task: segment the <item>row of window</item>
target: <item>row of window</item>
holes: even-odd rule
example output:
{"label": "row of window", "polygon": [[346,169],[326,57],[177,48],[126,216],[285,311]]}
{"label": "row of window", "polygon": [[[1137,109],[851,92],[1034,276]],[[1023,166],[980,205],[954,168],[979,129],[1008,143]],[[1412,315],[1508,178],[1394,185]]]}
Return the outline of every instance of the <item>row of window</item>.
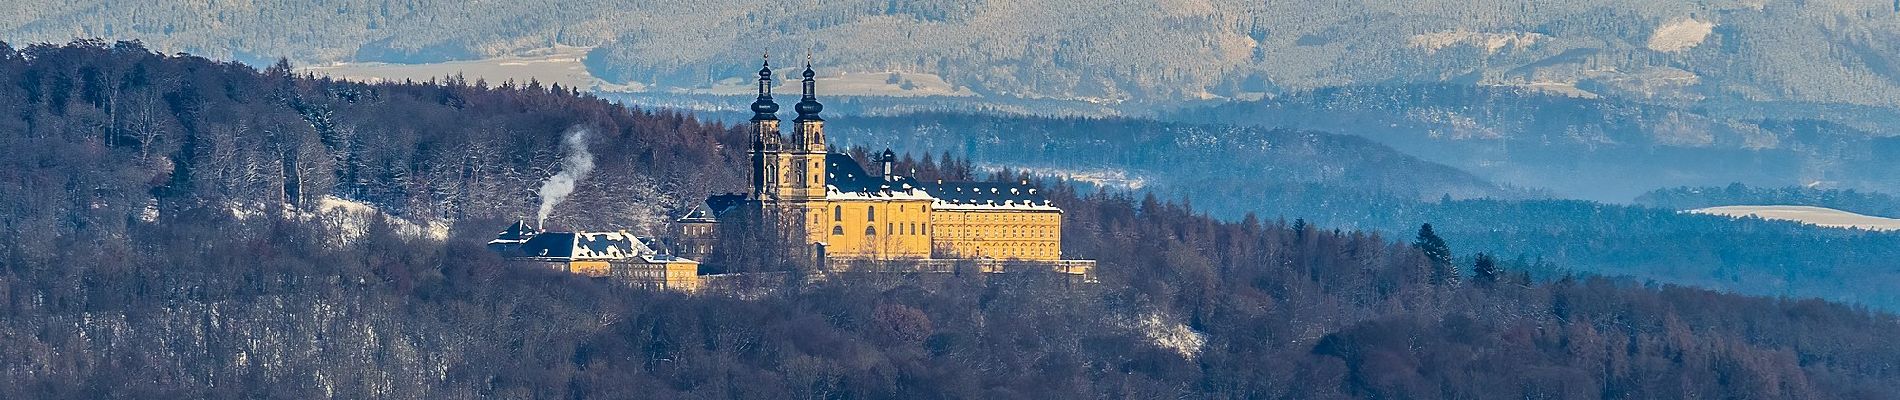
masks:
{"label": "row of window", "polygon": [[953,237],[968,236],[974,236],[970,233],[989,232],[998,232],[1000,238],[1047,238],[1052,239],[1056,237],[1056,232],[1052,229],[998,229],[994,226],[987,227],[967,228],[958,228],[954,227],[949,229],[948,234]]}
{"label": "row of window", "polygon": [[[843,218],[842,206],[834,206],[833,215],[834,222],[842,222]],[[867,222],[874,222],[876,219],[876,206],[867,206]],[[899,205],[900,212],[907,211],[907,206]]]}
{"label": "row of window", "polygon": [[[966,220],[973,220],[981,222],[1011,222],[1034,221],[1053,221],[1057,218],[1053,215],[1034,215],[978,213],[973,217],[965,217]],[[867,206],[866,222],[875,222],[877,214],[875,206]],[[833,215],[834,222],[843,222],[843,216],[842,205],[834,206]],[[907,206],[900,205],[900,212],[906,211]]]}
{"label": "row of window", "polygon": [[[899,225],[892,223],[887,223],[886,232],[897,232],[893,234],[912,235],[918,235],[921,231],[923,235],[929,235],[929,223],[920,224],[913,222],[906,225]],[[865,229],[865,235],[870,236],[878,235],[874,225],[867,225]],[[836,236],[845,234],[842,226],[833,226],[832,235]]]}

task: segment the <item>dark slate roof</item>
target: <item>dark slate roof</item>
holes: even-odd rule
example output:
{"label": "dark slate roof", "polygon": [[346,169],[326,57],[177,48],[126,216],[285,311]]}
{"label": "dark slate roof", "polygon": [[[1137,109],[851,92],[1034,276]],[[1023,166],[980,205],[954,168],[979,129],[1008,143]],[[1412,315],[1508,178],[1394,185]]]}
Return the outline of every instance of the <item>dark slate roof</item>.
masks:
{"label": "dark slate roof", "polygon": [[705,210],[714,219],[731,211],[736,209],[745,202],[745,194],[721,194],[709,196],[706,201]]}
{"label": "dark slate roof", "polygon": [[920,187],[941,202],[953,204],[978,205],[994,205],[998,206],[1011,205],[1048,206],[1048,199],[1035,187],[1026,183],[1010,182],[947,182],[940,181],[921,183]]}
{"label": "dark slate roof", "polygon": [[902,190],[907,187],[914,188],[918,187],[917,181],[909,177],[899,177],[895,180],[887,181],[885,177],[871,174],[864,170],[853,158],[846,154],[830,153],[826,155],[827,170],[827,184],[839,192],[854,193],[864,193],[877,192],[885,190]]}

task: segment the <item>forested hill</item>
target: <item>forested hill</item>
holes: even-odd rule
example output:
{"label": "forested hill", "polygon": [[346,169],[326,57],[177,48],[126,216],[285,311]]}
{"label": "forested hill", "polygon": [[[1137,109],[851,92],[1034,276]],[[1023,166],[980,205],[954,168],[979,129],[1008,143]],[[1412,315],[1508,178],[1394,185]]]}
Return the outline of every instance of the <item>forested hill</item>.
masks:
{"label": "forested hill", "polygon": [[935,0],[897,1],[631,0],[524,3],[423,0],[409,2],[270,0],[225,4],[132,3],[104,0],[6,2],[0,5],[0,39],[61,42],[76,36],[155,40],[157,48],[268,62],[283,55],[305,64],[339,61],[423,62],[479,58],[561,45],[595,47],[587,59],[592,74],[614,83],[638,83],[665,90],[745,82],[751,59],[764,50],[799,54],[810,47],[831,71],[877,75],[894,71],[940,76],[948,85],[995,97],[1170,101],[1251,96],[1351,84],[1440,82],[1546,88],[1618,98],[1667,101],[1774,100],[1900,107],[1900,69],[1894,68],[1900,14],[1888,0],[1720,0],[1688,2],[1633,0],[1526,0],[1459,2],[1397,0],[1294,2],[1245,0],[999,1]]}
{"label": "forested hill", "polygon": [[1852,112],[1786,104],[1783,111],[1686,108],[1609,98],[1590,98],[1517,88],[1450,85],[1368,85],[1320,89],[1257,101],[1227,103],[1172,112],[1164,119],[1347,133],[1369,138],[1429,161],[1450,165],[1502,184],[1547,189],[1561,197],[1624,203],[1645,192],[1660,187],[1725,185],[1734,182],[1766,186],[1815,185],[1871,191],[1900,191],[1900,182],[1890,178],[1900,171],[1892,160],[1900,158],[1900,139],[1886,132],[1893,123],[1893,113],[1871,110]]}
{"label": "forested hill", "polygon": [[1057,118],[950,113],[919,113],[873,117],[849,116],[836,118],[826,130],[836,141],[880,148],[887,147],[927,153],[943,152],[980,161],[992,167],[1012,167],[1117,189],[1141,189],[1176,197],[1193,197],[1205,207],[1235,218],[1249,211],[1273,215],[1302,215],[1313,209],[1299,204],[1260,204],[1249,199],[1276,197],[1270,192],[1311,190],[1310,186],[1320,186],[1335,194],[1377,194],[1416,199],[1524,196],[1523,191],[1502,187],[1455,168],[1414,157],[1364,138],[1323,132],[1251,127],[1159,122],[1124,118]]}
{"label": "forested hill", "polygon": [[1824,207],[1868,215],[1893,218],[1900,217],[1900,199],[1886,193],[1823,189],[1800,187],[1754,187],[1738,183],[1720,187],[1684,187],[1657,189],[1637,198],[1637,203],[1655,207],[1679,210],[1689,210],[1710,207],[1740,205],[1799,205]]}
{"label": "forested hill", "polygon": [[67,196],[38,197],[0,218],[38,228],[23,240],[51,242],[97,224],[123,225],[129,216],[169,221],[196,208],[244,211],[318,207],[328,195],[360,201],[420,223],[534,216],[536,189],[560,162],[562,133],[587,130],[592,153],[604,154],[592,179],[582,180],[572,207],[560,208],[550,222],[563,225],[575,212],[615,209],[586,216],[625,225],[648,223],[685,201],[668,194],[699,195],[741,183],[738,168],[701,168],[707,165],[738,165],[723,148],[737,148],[743,139],[723,126],[702,124],[688,116],[665,112],[632,111],[559,87],[452,81],[424,84],[361,85],[295,77],[284,65],[259,72],[241,64],[154,54],[135,43],[76,42],[68,46],[35,45],[19,50],[0,48],[7,62],[3,77],[10,82],[0,100],[9,117],[0,120],[11,149],[36,149],[8,153],[12,163],[61,174],[26,174],[16,183],[26,190],[62,189]]}
{"label": "forested hill", "polygon": [[[1860,211],[1886,197],[1877,193],[1808,189],[1785,194],[1751,189],[1664,191],[1649,195],[1651,207],[1538,197],[1536,193],[1491,184],[1463,171],[1404,154],[1360,137],[1287,129],[1169,123],[1119,118],[1071,118],[925,113],[882,117],[839,116],[826,129],[835,142],[962,155],[990,168],[1010,168],[1063,177],[1092,186],[1133,190],[1191,202],[1195,209],[1232,222],[1251,215],[1308,221],[1329,227],[1408,234],[1427,221],[1471,252],[1481,251],[1541,266],[1539,274],[1590,273],[1768,296],[1811,297],[1900,311],[1900,271],[1891,268],[1900,255],[1900,234],[1856,231],[1678,213],[1674,205],[1736,197],[1783,198],[1792,204],[1853,205]],[[1751,174],[1752,165],[1779,157],[1830,153],[1860,159],[1860,165],[1892,165],[1868,154],[1889,151],[1850,145],[1818,145],[1825,137],[1813,132],[1788,134],[1783,149],[1741,149],[1723,137],[1705,147],[1659,144],[1644,130],[1658,125],[1650,108],[1503,91],[1440,87],[1399,93],[1426,98],[1456,98],[1476,106],[1433,108],[1485,116],[1479,125],[1429,124],[1394,126],[1381,116],[1412,115],[1411,101],[1386,90],[1338,91],[1315,97],[1337,106],[1262,111],[1237,105],[1225,109],[1288,115],[1287,119],[1392,130],[1395,140],[1443,141],[1417,153],[1490,170],[1529,169],[1505,175],[1539,175],[1571,187],[1637,191],[1644,182],[1718,179]],[[1618,115],[1591,123],[1515,112],[1570,106]],[[1609,140],[1586,142],[1553,131],[1566,123],[1617,134]],[[1509,149],[1509,159],[1456,157]],[[1459,137],[1460,132],[1494,130],[1508,137]],[[1872,172],[1858,175],[1873,183],[1883,176]],[[1658,167],[1628,159],[1657,160]],[[1272,103],[1305,104],[1289,98]]]}
{"label": "forested hill", "polygon": [[[316,80],[191,57],[158,55],[129,44],[80,43],[0,52],[0,226],[10,239],[0,243],[0,398],[552,398],[1201,398],[1520,398],[1689,397],[1872,398],[1900,396],[1900,324],[1894,317],[1817,301],[1776,300],[1598,279],[1523,280],[1512,262],[1458,279],[1460,243],[1336,231],[1298,222],[1213,220],[1188,207],[1049,186],[1050,197],[1065,208],[1065,249],[1100,260],[1101,284],[1071,286],[1034,274],[995,277],[842,275],[821,283],[781,286],[752,298],[654,293],[503,262],[480,246],[507,219],[529,211],[532,188],[561,156],[561,141],[582,129],[600,165],[556,216],[560,223],[599,229],[640,224],[625,208],[653,201],[632,186],[683,196],[737,182],[738,131],[663,112],[629,111],[564,89],[455,83],[367,85]],[[407,228],[451,220],[444,238]]]}

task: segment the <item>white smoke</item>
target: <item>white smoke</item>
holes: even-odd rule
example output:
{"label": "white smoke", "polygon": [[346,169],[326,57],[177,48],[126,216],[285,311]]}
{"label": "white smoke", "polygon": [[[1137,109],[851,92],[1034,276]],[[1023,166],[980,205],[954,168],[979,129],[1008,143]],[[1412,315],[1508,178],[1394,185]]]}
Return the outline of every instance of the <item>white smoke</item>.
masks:
{"label": "white smoke", "polygon": [[545,221],[553,211],[554,207],[566,199],[574,190],[578,181],[587,175],[595,166],[593,158],[587,147],[588,129],[573,128],[566,133],[563,141],[567,153],[561,164],[561,170],[545,182],[538,191],[541,200],[537,218],[537,226],[545,225]]}

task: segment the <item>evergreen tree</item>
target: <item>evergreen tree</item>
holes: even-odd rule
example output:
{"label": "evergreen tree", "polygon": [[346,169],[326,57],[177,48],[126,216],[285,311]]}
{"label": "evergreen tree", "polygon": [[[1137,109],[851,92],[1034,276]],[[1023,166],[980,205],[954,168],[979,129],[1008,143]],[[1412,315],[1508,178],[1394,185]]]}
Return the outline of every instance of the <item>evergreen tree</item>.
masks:
{"label": "evergreen tree", "polygon": [[1478,282],[1485,283],[1494,283],[1499,281],[1502,277],[1503,272],[1497,265],[1495,258],[1488,254],[1479,252],[1476,256],[1476,261],[1474,265],[1474,277]]}
{"label": "evergreen tree", "polygon": [[1452,264],[1452,253],[1447,244],[1435,233],[1431,224],[1427,223],[1422,225],[1413,244],[1426,255],[1431,265],[1431,280],[1433,284],[1445,284],[1456,285],[1459,279],[1457,270]]}

